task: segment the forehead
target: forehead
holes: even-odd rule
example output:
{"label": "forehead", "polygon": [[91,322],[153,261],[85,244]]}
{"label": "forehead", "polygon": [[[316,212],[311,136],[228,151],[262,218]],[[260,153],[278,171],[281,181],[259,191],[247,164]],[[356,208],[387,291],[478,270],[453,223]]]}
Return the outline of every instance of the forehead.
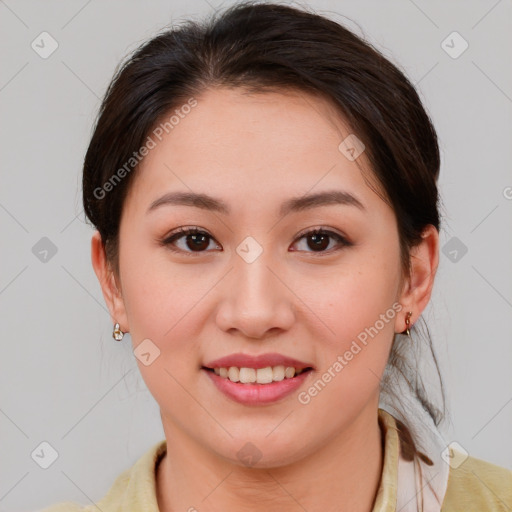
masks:
{"label": "forehead", "polygon": [[235,202],[244,202],[295,196],[318,190],[339,189],[351,191],[370,200],[375,193],[367,186],[370,179],[373,189],[377,187],[364,152],[352,162],[340,148],[340,144],[351,134],[350,127],[346,124],[333,104],[323,97],[296,90],[252,93],[239,89],[217,88],[208,90],[196,98],[197,104],[157,138],[152,136],[156,143],[141,163],[129,193],[140,207],[147,207],[151,198],[170,190],[193,191],[231,199]]}

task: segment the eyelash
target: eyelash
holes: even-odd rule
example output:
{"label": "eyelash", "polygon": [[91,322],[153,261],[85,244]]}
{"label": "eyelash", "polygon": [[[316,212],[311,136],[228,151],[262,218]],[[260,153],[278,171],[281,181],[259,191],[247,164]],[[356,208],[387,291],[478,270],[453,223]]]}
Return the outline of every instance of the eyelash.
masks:
{"label": "eyelash", "polygon": [[[211,240],[215,240],[208,233],[196,227],[192,227],[188,228],[180,228],[159,242],[172,251],[194,257],[209,251],[186,251],[173,247],[173,243],[177,240],[188,235],[194,235],[198,234],[208,236]],[[339,251],[344,247],[348,247],[354,245],[346,239],[346,238],[339,234],[321,227],[300,233],[297,237],[297,241],[305,237],[319,234],[328,236],[337,240],[337,242],[343,247],[339,247],[336,249],[331,249],[327,251],[305,251],[312,254],[316,257],[320,257],[325,254],[330,254]]]}

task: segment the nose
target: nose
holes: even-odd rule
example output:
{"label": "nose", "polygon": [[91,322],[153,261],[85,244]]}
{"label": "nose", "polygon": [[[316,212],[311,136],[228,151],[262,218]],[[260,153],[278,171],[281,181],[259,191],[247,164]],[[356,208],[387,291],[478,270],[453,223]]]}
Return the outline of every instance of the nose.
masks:
{"label": "nose", "polygon": [[286,277],[282,271],[265,257],[263,252],[252,264],[245,261],[236,254],[234,266],[223,281],[220,292],[220,298],[216,317],[217,325],[224,331],[231,334],[238,334],[242,337],[247,338],[262,339],[290,329],[295,321],[295,308],[293,302],[294,294],[290,289]]}

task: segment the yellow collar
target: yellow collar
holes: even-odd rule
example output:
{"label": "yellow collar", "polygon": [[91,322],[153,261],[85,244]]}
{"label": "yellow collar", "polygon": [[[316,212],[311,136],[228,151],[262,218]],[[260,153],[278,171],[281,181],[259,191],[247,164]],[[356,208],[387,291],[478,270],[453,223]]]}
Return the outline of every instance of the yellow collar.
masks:
{"label": "yellow collar", "polygon": [[[118,476],[108,493],[98,504],[99,508],[104,511],[109,511],[114,509],[126,512],[135,512],[141,510],[148,512],[159,512],[156,494],[156,468],[157,464],[166,452],[167,446],[165,439],[155,444],[131,467]],[[398,493],[399,463],[404,459],[400,459],[400,441],[395,418],[384,409],[379,408],[378,412],[379,424],[384,436],[384,452],[383,469],[374,505],[372,512],[396,512],[398,495],[398,505],[405,507],[401,511],[417,510],[416,503],[411,503],[410,498],[402,506]],[[400,466],[406,469],[400,471],[400,478],[405,480],[404,475],[411,471],[414,478],[414,465]],[[410,485],[411,496],[415,495],[415,487]],[[114,503],[121,508],[113,507]]]}

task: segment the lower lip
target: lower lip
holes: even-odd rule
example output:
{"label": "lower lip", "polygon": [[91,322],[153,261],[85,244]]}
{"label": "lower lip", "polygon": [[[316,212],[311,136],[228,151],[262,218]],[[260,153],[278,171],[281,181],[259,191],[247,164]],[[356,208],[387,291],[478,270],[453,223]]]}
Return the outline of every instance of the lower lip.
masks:
{"label": "lower lip", "polygon": [[300,374],[292,378],[286,378],[281,381],[278,381],[267,384],[245,384],[233,382],[227,378],[219,377],[213,371],[202,369],[207,374],[220,391],[228,397],[240,403],[250,405],[260,405],[272,403],[282,399],[297,390],[308,377],[312,370],[304,371]]}

